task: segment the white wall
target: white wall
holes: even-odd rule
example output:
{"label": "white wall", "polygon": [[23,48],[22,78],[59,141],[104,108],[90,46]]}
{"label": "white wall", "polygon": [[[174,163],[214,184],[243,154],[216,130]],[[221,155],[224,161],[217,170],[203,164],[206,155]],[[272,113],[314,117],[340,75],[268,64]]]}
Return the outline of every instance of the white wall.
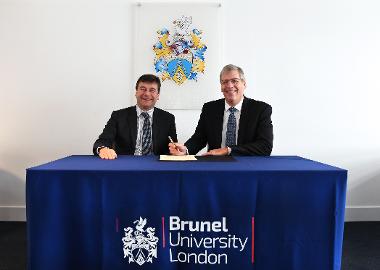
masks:
{"label": "white wall", "polygon": [[[298,155],[341,167],[349,170],[346,220],[380,220],[380,126],[377,119],[380,114],[380,107],[377,103],[380,96],[380,18],[378,14],[380,3],[375,0],[290,0],[248,1],[223,1],[224,25],[224,64],[233,63],[241,66],[245,70],[248,83],[247,96],[266,101],[272,105],[275,137],[273,155]],[[112,110],[132,105],[130,96],[134,83],[131,78],[132,1],[112,0],[72,0],[66,1],[60,0],[0,0],[0,124],[0,220],[25,220],[25,168],[73,154],[91,154],[92,143],[101,131]],[[199,111],[179,111],[171,111],[176,115],[179,138],[183,142],[191,135],[198,119]],[[208,91],[220,91],[216,85]]]}

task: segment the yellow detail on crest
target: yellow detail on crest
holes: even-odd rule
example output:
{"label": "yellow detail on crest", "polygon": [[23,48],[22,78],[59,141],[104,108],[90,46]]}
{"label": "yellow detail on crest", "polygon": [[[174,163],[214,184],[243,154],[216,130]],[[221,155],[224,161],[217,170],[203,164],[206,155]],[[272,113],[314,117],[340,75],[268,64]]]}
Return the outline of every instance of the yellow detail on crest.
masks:
{"label": "yellow detail on crest", "polygon": [[204,73],[205,67],[205,62],[200,59],[195,59],[195,60],[192,67],[192,72],[196,72],[194,73],[200,72]]}
{"label": "yellow detail on crest", "polygon": [[162,77],[161,78],[164,82],[166,79],[170,79],[170,75],[167,71],[163,71],[165,72],[162,72]]}
{"label": "yellow detail on crest", "polygon": [[170,48],[166,47],[166,48],[159,49],[155,48],[153,49],[156,55],[156,57],[157,59],[164,58],[170,55],[171,53],[171,52]]}
{"label": "yellow detail on crest", "polygon": [[191,35],[192,41],[194,45],[195,48],[198,49],[204,46],[205,45],[201,42],[201,38],[198,36],[192,33]]}
{"label": "yellow detail on crest", "polygon": [[185,74],[181,66],[178,66],[178,67],[175,72],[173,78],[174,81],[179,85],[180,85],[187,79]]}
{"label": "yellow detail on crest", "polygon": [[169,47],[167,45],[167,41],[169,37],[169,34],[165,34],[163,35],[160,37],[159,36],[159,40],[161,43],[163,48]]}
{"label": "yellow detail on crest", "polygon": [[163,58],[169,56],[171,53],[171,49],[167,46],[167,42],[169,35],[167,34],[165,34],[160,37],[159,38],[160,44],[161,42],[162,47],[161,49],[155,48],[153,48],[154,52],[155,52],[157,60],[158,59]]}

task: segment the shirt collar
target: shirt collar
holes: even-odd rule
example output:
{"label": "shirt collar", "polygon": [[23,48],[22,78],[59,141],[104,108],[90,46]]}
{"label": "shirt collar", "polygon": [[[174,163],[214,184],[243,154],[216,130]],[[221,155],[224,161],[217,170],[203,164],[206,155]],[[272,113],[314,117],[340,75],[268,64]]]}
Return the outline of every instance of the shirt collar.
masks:
{"label": "shirt collar", "polygon": [[148,113],[151,119],[153,117],[154,107],[151,109],[147,111],[142,110],[137,104],[136,107],[137,116],[140,117],[141,113],[144,112]]}
{"label": "shirt collar", "polygon": [[[240,113],[242,106],[243,101],[244,99],[244,95],[243,97],[239,103],[236,105],[232,107],[236,108]],[[228,111],[229,108],[233,106],[230,106],[225,100],[225,111]]]}

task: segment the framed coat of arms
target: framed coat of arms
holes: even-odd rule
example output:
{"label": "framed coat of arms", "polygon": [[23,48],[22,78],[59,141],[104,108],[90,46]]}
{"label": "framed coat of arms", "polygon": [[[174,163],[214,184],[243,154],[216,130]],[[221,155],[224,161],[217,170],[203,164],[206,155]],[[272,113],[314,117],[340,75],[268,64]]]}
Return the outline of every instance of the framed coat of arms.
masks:
{"label": "framed coat of arms", "polygon": [[221,14],[221,5],[216,3],[139,3],[134,8],[134,30],[133,59],[133,78],[135,82],[139,76],[146,73],[156,74],[162,81],[161,91],[158,106],[164,109],[200,109],[203,103],[220,97],[219,74],[222,64]]}

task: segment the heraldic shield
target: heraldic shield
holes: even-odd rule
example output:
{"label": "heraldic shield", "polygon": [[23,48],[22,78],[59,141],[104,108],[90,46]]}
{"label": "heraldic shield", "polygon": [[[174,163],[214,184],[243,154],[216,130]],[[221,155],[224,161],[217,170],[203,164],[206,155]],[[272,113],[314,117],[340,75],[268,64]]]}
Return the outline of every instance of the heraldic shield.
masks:
{"label": "heraldic shield", "polygon": [[152,259],[157,257],[157,249],[158,237],[155,236],[155,228],[149,227],[145,230],[144,228],[147,222],[147,218],[141,218],[141,216],[139,220],[134,221],[135,226],[135,230],[130,227],[124,228],[125,235],[122,239],[123,245],[124,258],[128,258],[128,263],[135,262],[140,265],[142,265],[146,262],[153,263]]}
{"label": "heraldic shield", "polygon": [[177,82],[181,81],[182,82],[190,77],[191,73],[192,65],[192,63],[185,59],[175,59],[168,62],[168,71],[173,80]]}

